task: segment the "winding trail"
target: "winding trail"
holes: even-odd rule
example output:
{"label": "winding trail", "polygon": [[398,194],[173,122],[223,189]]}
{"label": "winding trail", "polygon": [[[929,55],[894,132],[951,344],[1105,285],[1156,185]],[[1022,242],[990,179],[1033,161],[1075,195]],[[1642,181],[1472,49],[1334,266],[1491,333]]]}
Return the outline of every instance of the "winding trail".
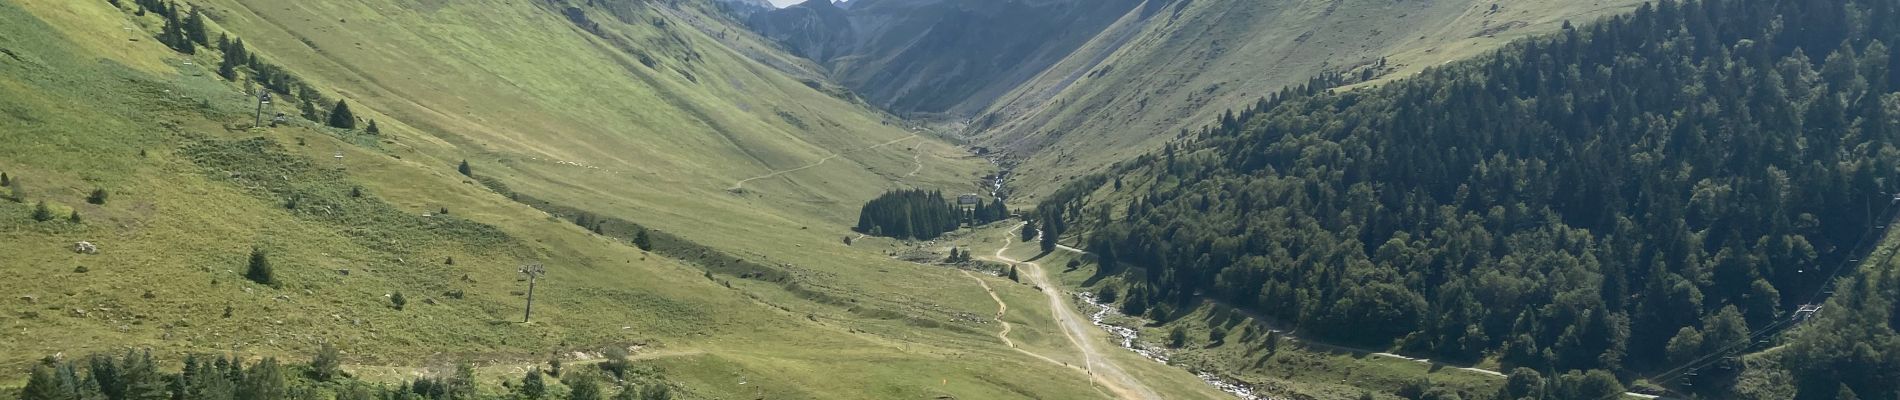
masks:
{"label": "winding trail", "polygon": [[1012,325],[1003,319],[1008,310],[1008,306],[986,282],[972,274],[966,270],[959,270],[962,274],[977,282],[985,291],[998,305],[998,310],[995,315],[994,320],[1000,324],[1001,328],[997,335],[1006,345],[1014,349],[1018,348],[1014,343],[1007,335],[1012,329]]}
{"label": "winding trail", "polygon": [[923,170],[924,166],[921,160],[921,156],[923,155],[923,146],[917,146],[914,152],[913,161],[916,165],[914,169],[903,176],[906,177],[913,177]]}
{"label": "winding trail", "polygon": [[1025,266],[1020,270],[1049,300],[1051,313],[1069,341],[1082,353],[1085,363],[1084,367],[1092,379],[1121,399],[1163,399],[1161,396],[1122,370],[1115,361],[1107,357],[1095,347],[1095,343],[1088,334],[1094,327],[1065,302],[1060,289],[1049,281],[1039,264],[1012,259],[1004,254],[1012,244],[1016,231],[1025,227],[1025,222],[1004,232],[1004,244],[989,259],[1014,265]]}
{"label": "winding trail", "polygon": [[846,154],[857,151],[861,151],[874,149],[921,137],[914,134],[909,136],[878,144],[858,149],[835,153],[810,164],[796,168],[771,172],[767,174],[744,179],[735,182],[733,186],[726,189],[729,191],[738,191],[742,190],[744,184],[753,181],[770,178],[789,173],[796,172],[817,167],[833,159],[841,157]]}
{"label": "winding trail", "polygon": [[1002,318],[1007,314],[1008,306],[992,288],[984,280],[965,270],[960,270],[965,276],[977,282],[998,305],[998,311],[993,319],[1002,326],[996,335],[1005,345],[1018,352],[1050,363],[1059,365],[1090,376],[1089,370],[1018,347],[1008,336],[1013,326]]}

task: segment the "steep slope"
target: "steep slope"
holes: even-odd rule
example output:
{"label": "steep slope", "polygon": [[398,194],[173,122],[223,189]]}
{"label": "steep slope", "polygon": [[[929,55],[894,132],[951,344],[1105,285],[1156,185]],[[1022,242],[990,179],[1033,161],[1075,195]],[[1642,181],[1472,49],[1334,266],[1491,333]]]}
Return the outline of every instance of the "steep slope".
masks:
{"label": "steep slope", "polygon": [[[1895,335],[1879,321],[1893,317],[1889,302],[1869,299],[1891,294],[1892,224],[1900,139],[1900,59],[1886,44],[1900,39],[1891,22],[1900,2],[1820,0],[1741,2],[1713,0],[1642,5],[1636,12],[1505,47],[1495,54],[1426,70],[1422,75],[1359,91],[1332,91],[1336,80],[1283,91],[1151,154],[1069,183],[1037,208],[1048,230],[1087,244],[1110,294],[1120,288],[1122,311],[1209,330],[1208,350],[1180,360],[1272,380],[1258,351],[1277,342],[1256,336],[1217,350],[1229,330],[1284,329],[1301,337],[1358,348],[1470,363],[1510,372],[1512,382],[1537,382],[1555,372],[1548,398],[1592,399],[1620,395],[1617,379],[1651,383],[1704,398],[1836,398],[1892,396]],[[1745,351],[1771,349],[1836,291],[1854,292],[1818,311],[1832,314],[1776,356],[1740,358]],[[1504,398],[1523,398],[1538,385],[1512,384]],[[1873,271],[1845,280],[1865,260]],[[1772,20],[1812,27],[1783,31]],[[1768,371],[1739,379],[1743,368]]]}
{"label": "steep slope", "polygon": [[972,120],[967,133],[980,145],[1010,153],[1020,162],[1015,185],[1026,197],[1047,194],[1059,182],[1157,148],[1166,140],[1275,91],[1323,73],[1347,73],[1354,82],[1412,75],[1429,66],[1480,54],[1518,37],[1554,31],[1567,20],[1582,23],[1635,6],[1636,0],[1559,1],[1549,0],[1501,2],[1464,0],[1422,2],[1361,0],[1246,1],[1242,0],[1151,1],[1122,17],[1072,54],[999,99]]}
{"label": "steep slope", "polygon": [[[995,344],[980,321],[958,316],[992,312],[989,297],[954,271],[892,262],[872,242],[849,248],[838,243],[857,201],[894,187],[971,188],[986,165],[934,139],[887,125],[884,116],[740,55],[717,36],[724,21],[707,2],[422,2],[370,0],[299,2],[232,0],[180,3],[179,10],[203,10],[213,44],[221,33],[243,41],[258,62],[239,62],[230,81],[219,70],[231,47],[184,44],[185,55],[154,39],[165,19],[132,3],[7,0],[0,7],[0,167],[8,180],[0,206],[0,242],[10,306],[0,325],[0,362],[12,387],[38,357],[148,347],[170,363],[189,351],[304,358],[322,340],[345,349],[345,368],[369,376],[405,379],[463,359],[512,378],[555,353],[590,352],[611,346],[643,345],[642,364],[662,369],[691,398],[859,398],[1073,398],[1094,396],[1085,377]],[[543,263],[550,272],[537,283],[533,324],[522,324],[519,265]],[[319,126],[337,98],[380,132]],[[258,85],[278,92],[265,111],[292,114],[277,126],[251,127]],[[246,261],[253,248],[264,250],[278,282],[273,286],[247,280]],[[628,243],[643,228],[660,239],[650,254]],[[79,240],[99,245],[97,255],[71,252]],[[62,219],[33,218],[39,203]]]}
{"label": "steep slope", "polygon": [[923,115],[944,114],[958,118],[974,113],[1063,58],[1140,2],[1136,0],[1081,1],[1067,0],[958,1],[942,0],[861,0],[850,3],[848,10],[823,0],[812,1],[751,17],[750,26],[795,53],[824,64],[833,79],[865,96],[870,101],[898,113]]}

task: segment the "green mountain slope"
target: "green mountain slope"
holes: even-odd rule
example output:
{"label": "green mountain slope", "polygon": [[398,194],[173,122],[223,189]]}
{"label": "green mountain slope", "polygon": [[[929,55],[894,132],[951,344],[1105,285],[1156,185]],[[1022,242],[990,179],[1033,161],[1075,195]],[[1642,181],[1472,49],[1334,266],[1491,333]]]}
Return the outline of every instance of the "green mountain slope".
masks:
{"label": "green mountain slope", "polygon": [[[1258,353],[1279,343],[1259,329],[1274,329],[1360,352],[1397,352],[1510,373],[1503,397],[1600,398],[1620,396],[1622,382],[1659,385],[1687,397],[1820,399],[1893,396],[1896,337],[1891,328],[1892,273],[1895,172],[1899,172],[1900,58],[1885,44],[1900,40],[1892,21],[1900,2],[1821,0],[1742,2],[1713,0],[1646,4],[1635,12],[1507,46],[1495,54],[1431,69],[1418,76],[1356,91],[1333,91],[1335,80],[1283,91],[1149,154],[1067,184],[1036,208],[1048,232],[1083,243],[1100,268],[1087,282],[1119,297],[1122,311],[1208,332],[1208,344],[1176,359],[1273,383],[1290,361]],[[1779,30],[1776,20],[1809,28]],[[1818,323],[1803,324],[1824,303]],[[1550,388],[1522,384],[1553,378]],[[1236,329],[1240,342],[1218,339]]]}
{"label": "green mountain slope", "polygon": [[1122,17],[1068,57],[994,102],[970,122],[969,135],[980,145],[1009,153],[1022,163],[1014,175],[1022,196],[1046,195],[1054,184],[1155,149],[1182,129],[1194,130],[1225,112],[1243,107],[1263,96],[1322,73],[1345,73],[1353,81],[1379,81],[1413,75],[1425,68],[1487,52],[1513,39],[1553,31],[1568,20],[1580,23],[1633,8],[1637,1],[1455,1],[1409,2],[1342,0],[1263,1],[1202,0],[1194,1],[1151,1]]}
{"label": "green mountain slope", "polygon": [[[242,39],[259,63],[238,66],[236,83],[218,75],[225,49],[199,45],[187,56],[159,42],[164,19],[131,3],[6,0],[0,11],[0,171],[9,177],[0,206],[0,241],[9,305],[0,327],[0,365],[12,387],[38,357],[149,347],[170,364],[192,351],[303,359],[323,340],[344,348],[345,370],[384,381],[434,374],[456,361],[475,361],[489,378],[509,377],[557,355],[634,345],[641,364],[660,368],[687,398],[926,398],[1095,398],[1087,375],[1019,353],[998,342],[984,318],[998,307],[979,286],[954,270],[892,261],[885,253],[898,245],[874,239],[841,245],[860,201],[896,187],[971,190],[988,165],[933,138],[894,126],[885,115],[741,54],[766,48],[704,2],[422,2],[367,0],[296,2],[226,0],[180,3],[180,9],[202,9],[211,35]],[[280,127],[253,127],[252,77],[280,85],[266,70],[295,77],[266,110],[290,115]],[[381,133],[324,127],[298,117],[307,104],[320,116],[339,98]],[[522,325],[519,265],[547,265],[535,292],[534,323]],[[264,250],[278,280],[276,287],[245,279],[247,259],[254,248]],[[629,242],[642,227],[659,239],[650,253]],[[71,251],[80,240],[98,245],[99,255]],[[60,220],[33,219],[41,202]],[[86,201],[95,188],[110,194],[99,205]]]}

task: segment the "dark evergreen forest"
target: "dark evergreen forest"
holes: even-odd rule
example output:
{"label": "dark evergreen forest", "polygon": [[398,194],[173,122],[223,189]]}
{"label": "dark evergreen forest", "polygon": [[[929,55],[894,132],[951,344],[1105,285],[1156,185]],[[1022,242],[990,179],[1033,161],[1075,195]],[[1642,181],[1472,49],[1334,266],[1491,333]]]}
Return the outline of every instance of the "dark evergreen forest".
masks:
{"label": "dark evergreen forest", "polygon": [[[1853,267],[1895,196],[1900,160],[1896,56],[1888,46],[1900,39],[1900,1],[1892,0],[1658,1],[1627,15],[1579,26],[1376,88],[1335,93],[1331,76],[1270,96],[1154,154],[1121,164],[1111,172],[1074,182],[1039,205],[1040,214],[1079,236],[1108,272],[1124,275],[1124,309],[1162,319],[1210,298],[1258,311],[1324,339],[1467,361],[1496,356],[1504,365],[1544,371],[1607,370],[1628,378],[1664,370],[1749,340],[1752,331],[1776,325],[1830,284],[1835,265]],[[1850,354],[1826,366],[1851,373],[1797,373],[1802,399],[1836,398],[1844,389],[1887,399],[1900,392],[1900,342],[1887,327],[1900,321],[1891,304],[1896,283],[1856,282],[1860,304],[1879,302],[1868,318],[1883,328],[1836,326],[1852,338],[1801,339],[1816,352]],[[1692,379],[1705,396],[1723,398],[1742,367],[1733,359]]]}
{"label": "dark evergreen forest", "polygon": [[966,221],[979,225],[1009,217],[1009,211],[1002,201],[990,202],[979,199],[972,214],[966,217],[958,205],[946,199],[940,191],[910,190],[898,190],[888,192],[862,206],[859,221],[854,230],[868,235],[921,240],[933,239],[944,233],[956,230]]}

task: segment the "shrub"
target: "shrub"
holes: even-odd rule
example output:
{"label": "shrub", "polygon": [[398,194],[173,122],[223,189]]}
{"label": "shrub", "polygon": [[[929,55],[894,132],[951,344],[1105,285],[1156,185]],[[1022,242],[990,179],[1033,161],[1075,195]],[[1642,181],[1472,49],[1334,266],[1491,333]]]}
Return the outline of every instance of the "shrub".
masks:
{"label": "shrub", "polygon": [[[604,394],[598,381],[591,375],[583,373],[570,374],[564,381],[569,388],[568,400],[600,400],[604,399]],[[553,375],[559,376],[558,372]]]}
{"label": "shrub", "polygon": [[340,351],[332,344],[328,342],[322,342],[311,363],[311,374],[313,378],[319,381],[329,381],[339,376],[340,368]]}
{"label": "shrub", "polygon": [[399,291],[398,291],[391,294],[390,299],[391,303],[396,310],[404,310],[407,302],[405,296]]}
{"label": "shrub", "polygon": [[670,387],[662,383],[656,383],[646,386],[642,391],[641,396],[642,400],[671,400],[672,396]]}
{"label": "shrub", "polygon": [[96,189],[90,193],[86,200],[89,204],[102,205],[106,203],[109,195],[108,192],[101,188],[102,189]]}
{"label": "shrub", "polygon": [[606,360],[599,365],[602,370],[612,374],[618,379],[624,380],[631,365],[628,352],[624,348],[617,346],[606,349],[605,354]]}

